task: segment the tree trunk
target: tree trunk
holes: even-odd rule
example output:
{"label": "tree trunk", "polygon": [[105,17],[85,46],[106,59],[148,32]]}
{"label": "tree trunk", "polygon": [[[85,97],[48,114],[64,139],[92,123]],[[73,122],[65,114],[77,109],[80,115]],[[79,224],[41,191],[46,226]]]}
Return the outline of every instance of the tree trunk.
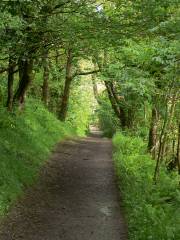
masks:
{"label": "tree trunk", "polygon": [[25,101],[25,96],[29,86],[30,85],[32,81],[33,63],[33,59],[26,59],[24,60],[20,59],[19,62],[19,85],[17,90],[14,96],[14,102],[18,102],[20,108],[23,108]]}
{"label": "tree trunk", "polygon": [[[118,97],[117,96],[114,89],[113,83],[108,81],[104,81],[108,95],[110,101],[115,114],[119,120],[122,128],[125,129],[126,126],[127,128],[126,114],[123,108],[120,106]],[[108,55],[107,57],[107,52],[105,49],[104,54],[104,58],[103,67],[105,68],[107,65],[107,61]],[[101,69],[101,66],[98,67]]]}
{"label": "tree trunk", "polygon": [[73,78],[72,73],[72,58],[73,60],[72,51],[70,48],[68,51],[67,57],[66,70],[65,87],[64,85],[63,95],[61,101],[61,105],[59,115],[59,117],[61,121],[65,121],[66,119],[68,107],[69,99],[70,89]]}
{"label": "tree trunk", "polygon": [[126,122],[125,123],[129,129],[132,129],[134,124],[134,120],[135,116],[134,118],[135,114],[133,110],[129,108],[127,111],[127,117],[124,113]]}
{"label": "tree trunk", "polygon": [[170,105],[169,100],[167,97],[166,104],[166,111],[164,119],[163,125],[160,136],[159,145],[158,155],[155,169],[154,176],[154,181],[156,184],[159,175],[160,167],[160,166],[162,162],[163,161],[166,144],[167,141],[168,131],[171,124],[171,122],[173,118],[174,111],[176,103],[177,94],[179,94],[176,92],[172,95],[169,94],[171,99],[171,103]]}
{"label": "tree trunk", "polygon": [[48,106],[49,94],[49,66],[48,51],[44,54],[43,59],[43,67],[44,71],[43,76],[43,80],[42,95],[42,99],[44,103],[45,106]]}
{"label": "tree trunk", "polygon": [[120,106],[120,103],[116,93],[112,82],[110,82],[110,87],[114,98],[117,105],[119,109],[120,115],[121,126],[123,129],[127,127],[127,121],[126,114],[123,108],[123,107]]}
{"label": "tree trunk", "polygon": [[157,129],[157,111],[155,107],[156,106],[153,106],[152,110],[151,125],[150,123],[149,135],[148,148],[149,152],[151,152],[154,159],[155,159],[156,148],[155,150],[156,145]]}
{"label": "tree trunk", "polygon": [[108,96],[110,101],[115,114],[118,118],[120,120],[121,126],[124,129],[127,125],[126,117],[124,109],[121,107],[120,107],[118,98],[117,97],[116,93],[115,93],[113,84],[107,81],[103,81],[105,82],[105,84],[108,94]]}
{"label": "tree trunk", "polygon": [[13,103],[13,88],[14,78],[14,74],[15,68],[13,59],[10,56],[9,61],[8,76],[8,92],[7,103],[7,107],[8,111],[12,111]]}
{"label": "tree trunk", "polygon": [[117,105],[112,92],[110,87],[108,81],[104,81],[108,95],[110,101],[113,109],[115,113],[119,120],[121,118],[120,113],[120,111]]}
{"label": "tree trunk", "polygon": [[177,157],[176,155],[178,170],[179,175],[180,173],[180,124],[179,122],[178,131],[178,137],[177,150]]}

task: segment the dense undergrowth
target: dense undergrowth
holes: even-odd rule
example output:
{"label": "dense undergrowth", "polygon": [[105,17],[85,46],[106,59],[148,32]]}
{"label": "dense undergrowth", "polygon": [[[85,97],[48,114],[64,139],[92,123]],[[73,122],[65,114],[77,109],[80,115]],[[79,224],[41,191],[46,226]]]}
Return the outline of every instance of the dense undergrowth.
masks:
{"label": "dense undergrowth", "polygon": [[88,134],[89,132],[89,128],[91,117],[93,113],[93,106],[95,101],[93,93],[90,82],[89,84],[89,79],[86,79],[86,82],[83,82],[83,79],[82,79],[80,80],[81,84],[77,85],[77,83],[71,91],[71,95],[69,103],[67,118],[67,122],[68,120],[73,126],[76,130],[77,135],[80,136],[84,136]]}
{"label": "dense undergrowth", "polygon": [[127,136],[118,133],[113,137],[114,151],[114,158],[120,191],[121,191],[126,212],[129,230],[129,240],[146,240],[150,239],[155,240],[171,240],[180,239],[180,221],[179,217],[180,203],[180,192],[178,189],[178,177],[176,172],[169,172],[164,168],[162,167],[158,183],[153,185],[153,175],[155,166],[155,162],[151,158],[146,152],[146,145],[140,138]]}
{"label": "dense undergrowth", "polygon": [[1,154],[0,163],[0,215],[4,214],[17,197],[21,194],[26,186],[32,184],[38,175],[39,169],[48,157],[49,154],[55,144],[66,137],[75,135],[75,131],[71,125],[67,123],[63,123],[57,120],[55,116],[43,107],[43,105],[31,100],[27,105],[25,111],[22,113],[15,112],[9,114],[5,108],[0,109],[0,156]]}
{"label": "dense undergrowth", "polygon": [[118,120],[114,113],[110,102],[108,99],[106,94],[104,93],[102,93],[99,97],[99,101],[100,103],[97,109],[95,114],[98,120],[98,123],[99,127],[102,131],[104,136],[107,137],[112,138],[118,128],[119,124]]}

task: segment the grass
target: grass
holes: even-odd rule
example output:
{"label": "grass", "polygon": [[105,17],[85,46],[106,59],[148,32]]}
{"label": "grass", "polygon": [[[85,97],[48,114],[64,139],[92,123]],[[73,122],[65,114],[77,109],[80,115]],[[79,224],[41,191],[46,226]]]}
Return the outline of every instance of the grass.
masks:
{"label": "grass", "polygon": [[175,172],[168,172],[164,166],[162,166],[159,181],[157,185],[153,185],[153,175],[155,166],[155,162],[146,152],[146,144],[139,138],[135,137],[125,136],[118,132],[113,138],[114,152],[114,159],[116,171],[118,179],[119,188],[122,194],[124,204],[126,213],[129,231],[129,240],[173,240],[180,239],[180,219],[179,217],[180,209],[179,175]]}
{"label": "grass", "polygon": [[8,113],[4,108],[0,109],[0,215],[5,214],[8,210],[10,205],[16,200],[19,195],[21,195],[25,187],[32,184],[36,180],[40,168],[44,163],[48,157],[52,149],[57,142],[69,136],[75,135],[75,132],[68,122],[67,124],[58,121],[54,115],[48,111],[40,104],[34,101],[29,101],[24,112],[22,113]]}

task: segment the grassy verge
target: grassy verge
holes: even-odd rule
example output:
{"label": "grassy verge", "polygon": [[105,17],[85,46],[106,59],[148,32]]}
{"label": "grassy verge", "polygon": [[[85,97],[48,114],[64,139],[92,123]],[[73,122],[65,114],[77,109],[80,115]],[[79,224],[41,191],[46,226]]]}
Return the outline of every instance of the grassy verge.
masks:
{"label": "grassy verge", "polygon": [[4,109],[0,109],[0,181],[0,215],[3,215],[7,211],[9,207],[22,192],[25,187],[33,183],[38,175],[39,169],[48,157],[49,154],[55,144],[66,137],[76,134],[72,127],[57,120],[55,116],[47,111],[42,105],[35,102],[32,102],[27,105],[25,112],[21,114],[9,113]]}
{"label": "grassy verge", "polygon": [[180,239],[180,220],[179,216],[180,210],[180,193],[178,184],[179,184],[177,173],[168,173],[165,168],[162,167],[159,181],[157,185],[154,185],[152,180],[155,164],[155,163],[146,152],[146,146],[140,138],[125,136],[117,132],[113,139],[114,151],[114,159],[118,180],[119,188],[122,194],[126,213],[129,230],[129,240],[171,240]]}

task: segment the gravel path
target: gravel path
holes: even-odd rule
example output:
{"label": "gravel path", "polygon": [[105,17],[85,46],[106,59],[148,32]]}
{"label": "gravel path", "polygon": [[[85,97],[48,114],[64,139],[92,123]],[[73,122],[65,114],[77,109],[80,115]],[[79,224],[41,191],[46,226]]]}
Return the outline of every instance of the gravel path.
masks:
{"label": "gravel path", "polygon": [[1,223],[0,232],[0,240],[127,240],[126,228],[119,203],[115,182],[112,160],[112,148],[111,141],[97,136],[93,136],[77,140],[64,142],[59,144],[53,154],[50,160],[43,169],[38,183],[32,188],[26,191],[25,196],[13,207],[5,221]]}

